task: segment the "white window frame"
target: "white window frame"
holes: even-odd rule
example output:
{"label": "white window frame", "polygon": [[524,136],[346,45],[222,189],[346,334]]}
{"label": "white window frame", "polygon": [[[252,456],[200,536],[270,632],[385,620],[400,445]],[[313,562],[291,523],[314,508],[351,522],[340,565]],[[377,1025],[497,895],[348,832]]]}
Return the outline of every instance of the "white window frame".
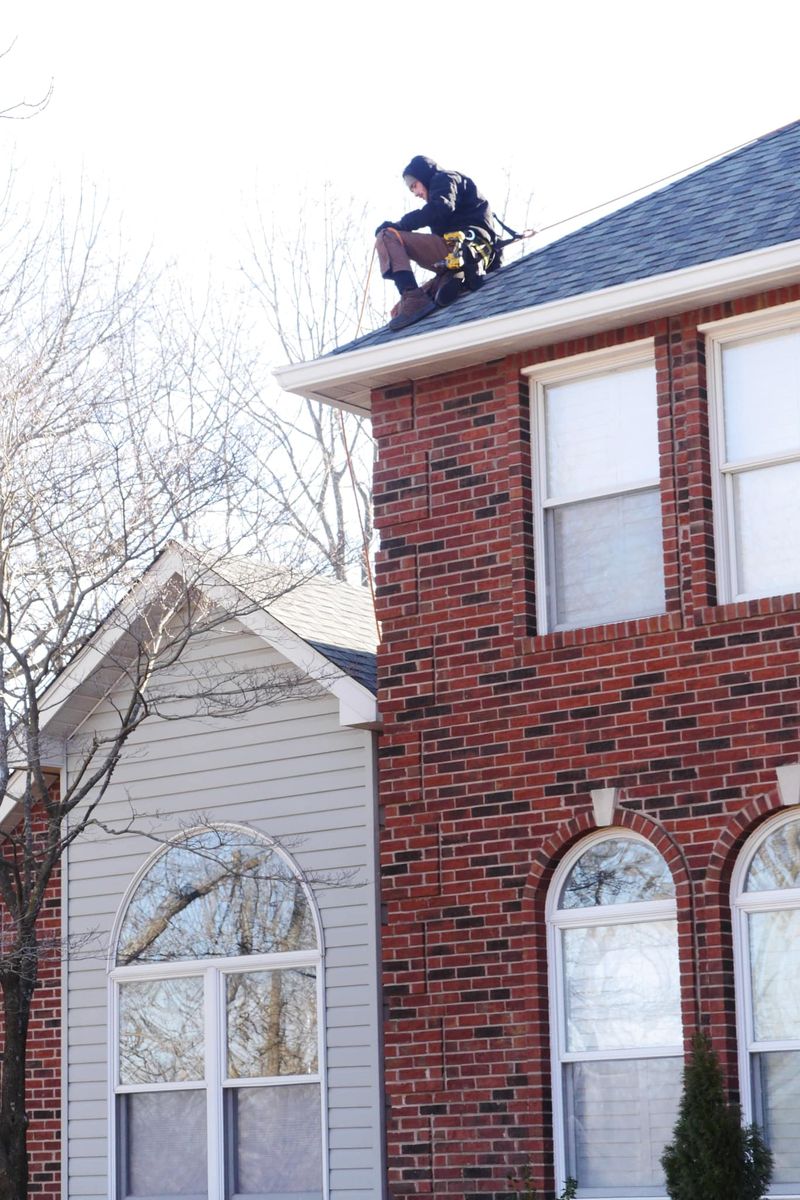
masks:
{"label": "white window frame", "polygon": [[699,325],[698,330],[706,339],[706,360],[712,476],[712,495],[718,602],[722,604],[763,597],[763,592],[751,593],[739,592],[736,587],[738,573],[733,488],[735,474],[763,467],[776,466],[800,460],[800,451],[745,459],[733,463],[726,461],[726,448],[722,361],[722,353],[725,346],[751,341],[793,330],[800,331],[800,301],[753,313]]}
{"label": "white window frame", "polygon": [[[750,970],[750,952],[748,918],[749,913],[781,911],[800,908],[800,888],[745,893],[744,888],[748,870],[756,853],[764,841],[782,825],[800,822],[800,812],[794,807],[761,825],[746,843],[737,859],[731,879],[731,904],[733,915],[734,967],[740,1097],[744,1122],[750,1123],[757,1119],[753,1094],[752,1055],[769,1051],[800,1051],[800,1039],[775,1041],[756,1041],[754,1034],[754,1016]],[[782,1200],[800,1200],[800,1186],[790,1191],[778,1191],[771,1185],[767,1196]]]}
{"label": "white window frame", "polygon": [[[108,1153],[108,1197],[120,1200],[118,1148],[118,1096],[140,1092],[203,1090],[206,1095],[206,1131],[208,1162],[208,1200],[224,1197],[226,1185],[224,1092],[233,1087],[315,1084],[319,1087],[323,1200],[329,1200],[329,1137],[326,1096],[327,1088],[324,993],[324,949],[322,923],[314,895],[296,863],[272,838],[247,826],[215,821],[214,825],[189,829],[150,855],[134,876],[119,907],[110,939],[108,965]],[[159,858],[181,842],[211,829],[237,832],[259,842],[280,857],[303,886],[313,920],[317,949],[311,950],[116,966],[119,940],[128,907],[139,886]],[[314,965],[316,976],[317,1034],[318,1071],[310,1075],[228,1079],[226,1069],[226,1004],[224,992],[226,975]],[[205,1077],[202,1081],[154,1084],[119,1084],[119,986],[125,982],[140,982],[190,976],[204,979],[204,1019]]]}
{"label": "white window frame", "polygon": [[[567,1050],[566,1007],[564,988],[564,968],[561,931],[568,928],[582,928],[590,925],[633,924],[669,919],[677,921],[677,903],[674,899],[560,909],[559,900],[568,876],[579,859],[594,845],[602,841],[622,839],[640,843],[655,849],[649,840],[625,828],[609,826],[581,840],[564,858],[550,883],[546,903],[553,1128],[556,1187],[563,1190],[568,1174],[564,1069],[566,1063],[580,1061],[602,1061],[683,1056],[683,1045],[614,1050],[576,1052]],[[663,1197],[638,1197],[626,1196],[624,1200],[667,1200],[665,1192]],[[585,1194],[579,1182],[578,1195]]]}
{"label": "white window frame", "polygon": [[[521,373],[529,379],[531,412],[534,515],[534,544],[536,567],[536,608],[537,630],[541,633],[576,627],[572,625],[558,625],[551,617],[551,590],[553,571],[547,544],[545,512],[567,503],[595,500],[655,489],[661,492],[661,476],[643,478],[612,491],[591,490],[565,498],[547,497],[547,467],[545,425],[545,397],[547,386],[606,375],[632,367],[655,365],[654,338],[648,338],[525,368]],[[603,619],[588,624],[606,624]],[[663,528],[660,532],[663,557]],[[644,617],[658,614],[646,613]],[[633,616],[622,620],[639,618]]]}

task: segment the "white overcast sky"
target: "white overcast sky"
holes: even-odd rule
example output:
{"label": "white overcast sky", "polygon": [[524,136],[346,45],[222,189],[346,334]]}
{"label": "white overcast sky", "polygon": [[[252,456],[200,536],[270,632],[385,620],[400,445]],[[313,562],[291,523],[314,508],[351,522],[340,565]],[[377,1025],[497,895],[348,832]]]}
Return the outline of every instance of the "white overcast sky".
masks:
{"label": "white overcast sky", "polygon": [[0,122],[0,147],[31,194],[44,194],[55,182],[69,195],[85,180],[107,194],[134,242],[150,242],[196,268],[212,253],[217,263],[234,266],[244,225],[256,199],[291,223],[298,193],[330,182],[337,191],[369,200],[370,216],[364,234],[412,206],[399,178],[403,165],[418,152],[471,175],[499,207],[509,169],[517,195],[534,194],[533,218],[542,225],[707,158],[800,117],[797,59],[800,30],[800,6],[791,0],[708,0],[557,2],[365,3],[360,0],[136,0],[6,0],[0,9],[2,44],[17,43],[0,65],[0,102],[4,105],[54,89],[47,111],[30,122]]}

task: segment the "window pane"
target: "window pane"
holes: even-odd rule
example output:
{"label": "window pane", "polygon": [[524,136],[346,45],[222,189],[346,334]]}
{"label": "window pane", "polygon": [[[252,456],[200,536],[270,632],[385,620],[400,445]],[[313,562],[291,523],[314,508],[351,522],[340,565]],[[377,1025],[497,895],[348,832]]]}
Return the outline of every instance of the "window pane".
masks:
{"label": "window pane", "polygon": [[548,496],[557,499],[593,491],[616,491],[628,484],[658,480],[659,473],[657,431],[655,367],[648,364],[595,377],[547,387],[545,394],[545,416]]}
{"label": "window pane", "polygon": [[319,1085],[302,1085],[228,1089],[226,1100],[228,1123],[228,1140],[233,1152],[232,1182],[227,1195],[261,1200],[322,1200],[321,1118]]}
{"label": "window pane", "polygon": [[736,533],[737,577],[737,594],[752,596],[780,595],[800,589],[800,463],[789,463],[772,467],[738,473],[734,477],[734,516]]}
{"label": "window pane", "polygon": [[728,461],[733,462],[755,458],[800,448],[800,332],[794,331],[752,342],[724,347],[722,351],[723,387],[725,402],[726,450]]}
{"label": "window pane", "polygon": [[751,892],[795,888],[800,886],[800,821],[793,821],[781,825],[766,838],[755,854],[748,870],[744,891]]}
{"label": "window pane", "polygon": [[567,1050],[580,1051],[680,1045],[682,1039],[676,921],[666,920],[562,930]]}
{"label": "window pane", "polygon": [[549,554],[553,569],[551,604],[554,624],[559,628],[610,622],[663,612],[665,608],[660,493],[655,490],[572,504],[547,513]]}
{"label": "window pane", "polygon": [[594,1189],[609,1189],[604,1195],[664,1196],[664,1188],[660,1157],[671,1136],[677,1113],[682,1081],[682,1057],[567,1064],[565,1071],[565,1088],[567,1112],[567,1164],[569,1173],[578,1179],[583,1194]]}
{"label": "window pane", "polygon": [[580,857],[570,873],[560,899],[559,908],[568,909],[614,904],[670,899],[675,897],[674,882],[665,860],[651,845],[628,838],[606,838],[590,846]]}
{"label": "window pane", "polygon": [[206,830],[171,847],[156,860],[136,890],[125,915],[118,948],[117,964],[198,959],[217,956],[234,956],[313,948],[317,947],[313,919],[303,887],[284,860],[265,843],[238,830]]}
{"label": "window pane", "polygon": [[204,1079],[203,980],[199,977],[128,983],[122,983],[119,988],[120,1082],[126,1084],[180,1082]]}
{"label": "window pane", "polygon": [[748,917],[750,940],[750,961],[753,999],[754,1037],[758,1040],[773,1040],[800,1039],[800,908],[775,912],[751,913]]}
{"label": "window pane", "polygon": [[259,1077],[316,1073],[318,1052],[316,1009],[316,979],[314,968],[230,974],[226,979],[227,1000],[228,1075],[232,1078]]}
{"label": "window pane", "polygon": [[756,1097],[756,1119],[763,1129],[774,1158],[773,1185],[794,1185],[793,1191],[800,1177],[800,1053],[766,1053],[754,1056],[754,1082]]}
{"label": "window pane", "polygon": [[207,1196],[206,1100],[204,1090],[129,1094],[119,1098],[121,1110],[122,1188],[123,1196],[145,1200],[179,1197],[201,1200]]}

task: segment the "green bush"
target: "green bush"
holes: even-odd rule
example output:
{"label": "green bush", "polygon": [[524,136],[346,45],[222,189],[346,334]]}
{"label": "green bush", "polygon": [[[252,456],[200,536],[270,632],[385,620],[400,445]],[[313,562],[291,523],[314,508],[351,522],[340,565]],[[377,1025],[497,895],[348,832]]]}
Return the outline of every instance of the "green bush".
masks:
{"label": "green bush", "polygon": [[742,1127],[740,1107],[726,1103],[720,1064],[706,1037],[699,1032],[694,1035],[692,1060],[684,1068],[683,1091],[672,1143],[666,1147],[661,1159],[671,1200],[762,1200],[772,1174],[772,1156],[757,1125]]}

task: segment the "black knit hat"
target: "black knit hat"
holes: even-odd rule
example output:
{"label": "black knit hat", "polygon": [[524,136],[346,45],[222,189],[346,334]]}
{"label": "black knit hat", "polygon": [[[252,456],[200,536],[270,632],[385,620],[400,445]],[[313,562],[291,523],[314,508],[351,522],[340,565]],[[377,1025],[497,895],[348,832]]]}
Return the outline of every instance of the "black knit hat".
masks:
{"label": "black knit hat", "polygon": [[420,155],[414,157],[402,172],[404,179],[411,178],[420,182],[426,187],[428,187],[433,176],[437,172],[438,168],[436,163],[433,159]]}

